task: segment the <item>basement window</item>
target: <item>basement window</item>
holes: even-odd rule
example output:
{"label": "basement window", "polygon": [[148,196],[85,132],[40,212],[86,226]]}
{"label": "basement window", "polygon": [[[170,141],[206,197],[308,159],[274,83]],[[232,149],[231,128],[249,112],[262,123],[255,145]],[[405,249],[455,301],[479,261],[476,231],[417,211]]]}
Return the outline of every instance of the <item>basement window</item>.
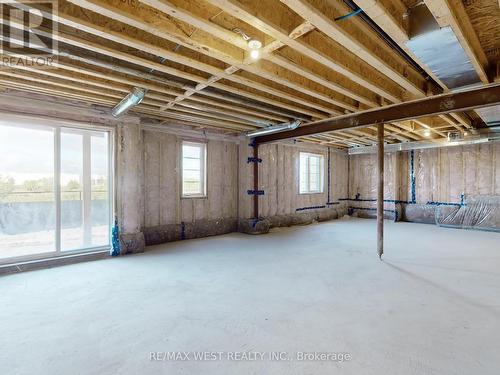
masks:
{"label": "basement window", "polygon": [[182,197],[206,197],[206,143],[197,143],[185,141],[182,144]]}
{"label": "basement window", "polygon": [[320,154],[316,154],[304,152],[300,152],[299,179],[299,194],[323,193],[324,177],[324,156]]}

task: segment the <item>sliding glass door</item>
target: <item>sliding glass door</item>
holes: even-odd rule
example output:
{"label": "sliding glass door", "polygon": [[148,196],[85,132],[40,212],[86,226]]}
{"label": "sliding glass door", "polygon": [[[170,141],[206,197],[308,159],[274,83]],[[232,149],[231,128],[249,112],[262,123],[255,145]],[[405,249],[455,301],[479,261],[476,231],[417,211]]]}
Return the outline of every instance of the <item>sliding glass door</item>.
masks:
{"label": "sliding glass door", "polygon": [[42,257],[55,256],[72,252],[88,251],[108,247],[110,243],[111,194],[110,167],[110,132],[85,129],[54,126],[35,126],[27,124],[11,124],[0,121],[0,263]]}
{"label": "sliding glass door", "polygon": [[61,165],[60,169],[61,203],[61,250],[65,251],[109,245],[109,194],[108,183],[109,179],[108,164],[108,133],[69,129],[61,129]]}
{"label": "sliding glass door", "polygon": [[0,125],[0,259],[32,255],[41,253],[54,252],[56,248],[56,201],[54,185],[54,129],[40,127],[32,128]]}

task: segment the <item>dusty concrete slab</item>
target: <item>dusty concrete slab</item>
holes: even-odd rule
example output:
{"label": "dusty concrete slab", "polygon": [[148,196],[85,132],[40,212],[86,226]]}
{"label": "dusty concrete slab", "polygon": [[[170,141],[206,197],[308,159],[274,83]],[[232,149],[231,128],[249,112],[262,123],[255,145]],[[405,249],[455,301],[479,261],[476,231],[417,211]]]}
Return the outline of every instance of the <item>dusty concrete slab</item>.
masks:
{"label": "dusty concrete slab", "polygon": [[[271,233],[258,236],[233,233],[222,236],[157,245],[142,254],[0,277],[0,373],[12,375],[25,374],[294,374],[419,374],[469,374],[496,375],[500,366],[498,351],[498,333],[500,329],[500,253],[498,249],[500,234],[442,228],[432,225],[386,222],[386,250],[383,263],[377,259],[375,220],[343,219],[306,226],[273,229]],[[150,351],[287,352],[294,361],[150,361]],[[296,361],[295,352],[348,352],[353,359],[342,363],[325,361]]]}

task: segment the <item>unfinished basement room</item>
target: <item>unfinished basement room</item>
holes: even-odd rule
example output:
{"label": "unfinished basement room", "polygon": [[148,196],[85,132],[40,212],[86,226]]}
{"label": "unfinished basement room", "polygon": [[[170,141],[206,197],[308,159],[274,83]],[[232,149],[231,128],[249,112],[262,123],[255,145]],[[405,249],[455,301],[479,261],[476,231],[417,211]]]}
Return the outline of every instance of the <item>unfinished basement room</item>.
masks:
{"label": "unfinished basement room", "polygon": [[0,375],[252,375],[500,375],[500,0],[0,0]]}

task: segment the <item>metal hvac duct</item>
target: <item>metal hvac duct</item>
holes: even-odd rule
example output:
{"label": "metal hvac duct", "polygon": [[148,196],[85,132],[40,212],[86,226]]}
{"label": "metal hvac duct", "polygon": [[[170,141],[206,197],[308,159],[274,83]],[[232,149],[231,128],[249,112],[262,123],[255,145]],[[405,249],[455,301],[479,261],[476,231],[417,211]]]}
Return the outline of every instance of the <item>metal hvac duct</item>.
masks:
{"label": "metal hvac duct", "polygon": [[476,112],[489,127],[494,126],[499,126],[500,124],[500,105],[496,105],[496,106],[481,108],[475,110]]}
{"label": "metal hvac duct", "polygon": [[140,88],[134,87],[132,91],[119,103],[112,109],[112,116],[116,118],[126,113],[130,109],[135,106],[141,103],[145,96],[147,90]]}
{"label": "metal hvac duct", "polygon": [[255,137],[273,133],[282,132],[282,131],[291,130],[295,129],[300,126],[301,122],[301,120],[295,120],[295,121],[287,123],[275,125],[256,130],[247,132],[246,135],[248,137]]}
{"label": "metal hvac duct", "polygon": [[[481,84],[481,81],[474,67],[451,27],[446,27],[440,28],[436,20],[430,11],[424,3],[420,3],[409,10],[410,31],[409,34],[410,39],[406,43],[407,47],[425,64],[429,67],[436,76],[450,89],[457,89],[466,86]],[[495,106],[486,108],[476,109],[476,112],[488,126],[494,126],[500,124],[500,106]]]}
{"label": "metal hvac duct", "polygon": [[440,28],[433,15],[424,3],[420,3],[409,10],[410,14],[409,18],[410,24],[409,40],[406,43],[407,47],[418,57],[420,61],[427,65],[438,78],[450,89],[482,83],[474,68],[469,58],[457,38],[450,26],[446,27]]}
{"label": "metal hvac duct", "polygon": [[[459,140],[454,140],[450,141],[446,140],[440,141],[435,140],[434,142],[426,141],[404,142],[405,143],[386,144],[384,147],[384,152],[390,152],[405,151],[441,147],[449,147],[483,143],[491,142],[500,140],[500,127],[492,128],[479,129],[484,131],[477,135],[467,136]],[[363,147],[348,148],[348,155],[367,154],[373,154],[377,152],[377,146],[367,146]]]}

